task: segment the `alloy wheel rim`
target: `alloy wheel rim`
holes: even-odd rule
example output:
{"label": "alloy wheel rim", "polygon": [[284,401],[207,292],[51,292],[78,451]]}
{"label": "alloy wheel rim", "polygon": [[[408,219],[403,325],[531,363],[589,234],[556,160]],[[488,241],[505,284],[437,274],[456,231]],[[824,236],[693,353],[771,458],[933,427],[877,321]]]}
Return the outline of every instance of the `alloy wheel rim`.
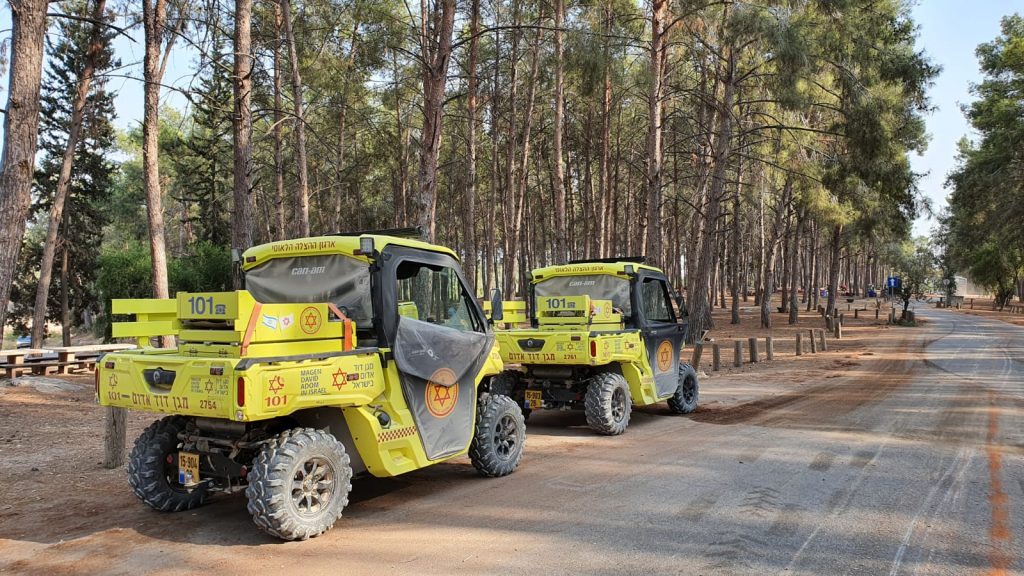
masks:
{"label": "alloy wheel rim", "polygon": [[326,459],[319,457],[314,457],[305,461],[295,472],[292,483],[292,501],[299,514],[305,516],[317,516],[325,510],[333,498],[336,474],[333,467]]}

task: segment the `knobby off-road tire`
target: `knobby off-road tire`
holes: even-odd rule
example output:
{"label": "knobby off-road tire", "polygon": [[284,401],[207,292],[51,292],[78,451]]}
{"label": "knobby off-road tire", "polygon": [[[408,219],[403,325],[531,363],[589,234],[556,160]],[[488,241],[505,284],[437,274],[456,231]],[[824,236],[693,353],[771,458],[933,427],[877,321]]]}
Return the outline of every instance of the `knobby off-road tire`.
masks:
{"label": "knobby off-road tire", "polygon": [[525,399],[525,386],[521,384],[522,373],[514,370],[506,370],[491,377],[489,389],[491,395],[502,395],[510,398],[519,405],[523,415],[524,421],[528,421],[530,414],[532,411]]}
{"label": "knobby off-road tire", "polygon": [[206,484],[201,484],[190,489],[178,483],[178,468],[167,462],[168,456],[175,455],[179,451],[180,443],[177,435],[184,430],[189,419],[181,416],[168,416],[149,425],[136,440],[130,454],[127,468],[129,483],[136,496],[152,508],[166,512],[176,512],[193,509],[203,504],[208,494]]}
{"label": "knobby off-road tire", "polygon": [[586,392],[584,405],[586,417],[589,426],[595,431],[604,435],[618,435],[623,433],[628,425],[631,412],[631,397],[628,385],[624,377],[620,374],[608,372],[598,374],[592,378]]}
{"label": "knobby off-road tire", "polygon": [[352,476],[349,457],[343,445],[331,434],[311,428],[295,428],[284,432],[266,444],[255,459],[247,477],[249,484],[246,490],[249,511],[258,527],[269,534],[285,540],[305,540],[319,535],[330,529],[341,515],[348,502]]}
{"label": "knobby off-road tire", "polygon": [[696,408],[698,403],[699,389],[699,384],[695,370],[689,365],[684,363],[680,363],[679,368],[679,384],[673,396],[668,399],[668,405],[671,411],[676,414],[685,414],[692,413]]}
{"label": "knobby off-road tire", "polygon": [[521,459],[526,439],[525,420],[520,407],[508,396],[496,394],[487,394],[479,400],[474,434],[470,447],[469,454],[472,464],[483,477],[500,477],[512,473],[517,467]]}

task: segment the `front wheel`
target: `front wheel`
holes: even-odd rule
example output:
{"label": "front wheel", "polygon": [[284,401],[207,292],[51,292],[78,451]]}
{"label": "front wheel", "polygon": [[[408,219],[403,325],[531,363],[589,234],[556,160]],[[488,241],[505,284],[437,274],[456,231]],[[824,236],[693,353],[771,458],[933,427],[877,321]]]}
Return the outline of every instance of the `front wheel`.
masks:
{"label": "front wheel", "polygon": [[595,375],[587,388],[584,402],[586,418],[589,426],[596,432],[606,435],[618,435],[623,433],[628,425],[631,412],[631,397],[627,381],[621,374],[606,372]]}
{"label": "front wheel", "polygon": [[154,509],[167,512],[175,512],[193,509],[204,503],[208,493],[206,484],[189,487],[179,483],[178,469],[175,463],[177,454],[181,445],[178,435],[185,430],[188,419],[181,416],[168,416],[149,425],[137,439],[130,454],[127,470],[130,486],[137,497]]}
{"label": "front wheel", "polygon": [[689,365],[684,363],[680,363],[679,368],[679,384],[673,396],[668,399],[668,406],[673,413],[680,414],[685,414],[692,413],[697,407],[699,391],[699,386],[697,376],[695,370]]}
{"label": "front wheel", "polygon": [[524,416],[519,406],[509,397],[496,394],[488,394],[479,401],[475,430],[469,453],[472,464],[481,475],[488,477],[500,477],[512,473],[517,467],[521,459],[526,437]]}
{"label": "front wheel", "polygon": [[295,428],[284,432],[263,446],[248,475],[248,510],[259,528],[272,535],[285,540],[303,540],[320,535],[332,527],[348,502],[352,476],[349,457],[343,445],[332,435],[324,431],[308,428]]}

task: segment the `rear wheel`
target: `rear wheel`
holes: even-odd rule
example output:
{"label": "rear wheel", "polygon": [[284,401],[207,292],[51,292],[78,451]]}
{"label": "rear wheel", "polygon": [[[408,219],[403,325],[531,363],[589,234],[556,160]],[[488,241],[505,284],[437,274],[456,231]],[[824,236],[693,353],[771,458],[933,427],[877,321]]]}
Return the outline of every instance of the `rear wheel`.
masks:
{"label": "rear wheel", "polygon": [[521,459],[526,438],[524,417],[519,407],[510,397],[497,394],[488,394],[479,401],[475,431],[469,452],[471,462],[481,475],[489,477],[498,477],[507,475],[513,472]]}
{"label": "rear wheel", "polygon": [[341,515],[348,502],[352,476],[349,457],[343,445],[332,435],[324,431],[308,428],[296,428],[284,432],[266,444],[256,458],[248,475],[248,509],[256,525],[267,533],[285,540],[304,540],[317,536],[330,529]]}
{"label": "rear wheel", "polygon": [[627,382],[621,374],[607,372],[596,375],[592,378],[586,392],[584,405],[588,425],[596,432],[606,435],[618,435],[623,433],[628,425],[631,411],[631,398]]}
{"label": "rear wheel", "polygon": [[676,391],[673,396],[668,399],[668,406],[675,414],[685,414],[692,413],[697,407],[699,391],[699,386],[695,370],[689,365],[684,363],[680,363],[679,368],[679,383]]}
{"label": "rear wheel", "polygon": [[523,415],[524,421],[528,419],[531,412],[532,411],[525,399],[525,387],[522,382],[522,373],[514,370],[506,370],[491,377],[490,381],[489,390],[492,395],[500,395],[507,396],[519,405]]}
{"label": "rear wheel", "polygon": [[208,494],[206,485],[202,484],[192,487],[187,487],[178,482],[177,454],[181,445],[178,435],[185,430],[188,419],[181,416],[168,416],[157,421],[147,427],[135,442],[128,461],[128,471],[129,483],[135,495],[152,508],[167,512],[177,512],[195,508],[203,504]]}

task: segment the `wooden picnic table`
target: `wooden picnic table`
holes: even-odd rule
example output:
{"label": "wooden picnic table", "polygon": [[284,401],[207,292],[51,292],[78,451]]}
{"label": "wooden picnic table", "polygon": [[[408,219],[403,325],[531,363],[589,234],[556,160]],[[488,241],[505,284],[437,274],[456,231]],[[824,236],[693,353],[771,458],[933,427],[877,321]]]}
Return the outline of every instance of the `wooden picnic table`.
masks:
{"label": "wooden picnic table", "polygon": [[0,350],[0,359],[2,371],[5,377],[10,378],[14,378],[27,371],[31,370],[31,367],[25,364],[25,356],[46,354],[51,351],[47,349],[23,348],[19,349]]}
{"label": "wooden picnic table", "polygon": [[57,364],[61,374],[66,374],[70,373],[72,369],[81,367],[85,364],[94,363],[95,358],[99,356],[101,352],[111,352],[137,348],[134,344],[101,344],[99,345],[85,345],[65,347],[51,347],[49,351],[57,353]]}

